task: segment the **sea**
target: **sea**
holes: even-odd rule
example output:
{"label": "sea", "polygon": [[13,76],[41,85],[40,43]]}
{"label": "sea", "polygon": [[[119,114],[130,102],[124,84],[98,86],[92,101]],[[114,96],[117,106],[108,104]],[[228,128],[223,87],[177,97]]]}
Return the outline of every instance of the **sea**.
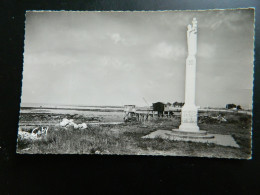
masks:
{"label": "sea", "polygon": [[[73,105],[57,105],[49,104],[29,103],[22,103],[24,104],[21,104],[20,114],[27,113],[49,114],[77,114],[89,117],[99,117],[103,119],[102,121],[105,122],[122,122],[125,115],[124,108],[124,106],[109,106],[103,105],[99,106]],[[148,108],[149,107],[137,107],[139,110],[143,110],[143,112],[147,112]]]}

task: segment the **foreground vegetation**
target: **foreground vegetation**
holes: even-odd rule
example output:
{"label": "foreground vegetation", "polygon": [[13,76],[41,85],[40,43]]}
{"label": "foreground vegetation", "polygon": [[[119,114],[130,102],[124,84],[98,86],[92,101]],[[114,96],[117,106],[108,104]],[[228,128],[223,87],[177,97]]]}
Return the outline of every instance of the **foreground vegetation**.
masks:
{"label": "foreground vegetation", "polygon": [[[177,128],[180,124],[180,117],[168,118],[154,118],[149,121],[143,122],[128,123],[117,125],[93,126],[89,125],[87,129],[78,130],[72,127],[64,128],[57,126],[50,126],[47,136],[44,139],[32,141],[18,139],[17,152],[20,153],[28,153],[32,154],[39,153],[66,154],[113,154],[146,155],[166,155],[215,157],[236,158],[249,158],[251,151],[251,116],[247,115],[229,113],[228,115],[224,115],[228,122],[222,122],[211,120],[201,120],[202,115],[199,121],[202,121],[199,125],[201,129],[206,130],[210,133],[223,134],[232,135],[236,142],[239,144],[240,148],[227,147],[211,144],[165,140],[160,138],[154,139],[143,139],[141,137],[159,129],[169,129]],[[29,132],[31,129],[27,129]]]}

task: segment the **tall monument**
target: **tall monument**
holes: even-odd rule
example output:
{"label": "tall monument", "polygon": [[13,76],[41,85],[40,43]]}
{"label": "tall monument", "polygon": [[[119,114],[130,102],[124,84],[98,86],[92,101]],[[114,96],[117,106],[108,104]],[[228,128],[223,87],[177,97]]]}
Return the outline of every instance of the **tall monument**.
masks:
{"label": "tall monument", "polygon": [[198,108],[195,104],[196,78],[196,64],[197,42],[197,22],[196,18],[193,18],[192,25],[188,25],[187,36],[188,52],[188,56],[186,60],[186,68],[185,91],[185,103],[182,109],[181,118],[181,124],[178,129],[172,129],[171,131],[165,130],[158,130],[147,135],[141,138],[153,138],[160,137],[166,139],[174,140],[193,141],[201,142],[205,143],[212,142],[216,141],[214,134],[207,134],[207,131],[203,130],[200,130],[197,124],[198,114]]}
{"label": "tall monument", "polygon": [[196,78],[196,64],[197,42],[197,22],[196,18],[193,18],[192,25],[188,24],[187,36],[188,52],[188,56],[186,60],[186,69],[185,90],[185,104],[182,109],[181,118],[181,124],[179,128],[180,131],[197,132],[199,131],[199,128],[197,124],[198,112],[198,108],[195,104]]}

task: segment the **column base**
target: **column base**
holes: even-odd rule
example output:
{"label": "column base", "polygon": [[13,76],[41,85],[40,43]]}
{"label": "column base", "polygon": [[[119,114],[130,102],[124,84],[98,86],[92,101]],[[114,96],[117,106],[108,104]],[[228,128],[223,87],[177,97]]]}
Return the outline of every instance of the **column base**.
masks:
{"label": "column base", "polygon": [[197,124],[195,123],[183,123],[179,126],[179,130],[181,131],[194,132],[199,132],[199,128]]}
{"label": "column base", "polygon": [[182,111],[181,116],[182,114],[181,120],[181,124],[179,128],[180,131],[197,132],[199,132],[199,128],[197,124],[198,112],[198,107],[197,107],[194,105],[184,105],[182,109]]}

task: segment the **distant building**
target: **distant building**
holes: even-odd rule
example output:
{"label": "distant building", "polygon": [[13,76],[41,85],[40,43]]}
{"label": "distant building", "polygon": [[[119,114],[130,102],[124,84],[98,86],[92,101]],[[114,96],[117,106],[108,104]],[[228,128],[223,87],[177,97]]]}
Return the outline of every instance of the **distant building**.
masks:
{"label": "distant building", "polygon": [[153,110],[156,111],[164,111],[165,104],[161,102],[155,102],[157,103],[153,103]]}
{"label": "distant building", "polygon": [[153,111],[157,111],[158,112],[158,116],[163,115],[163,113],[165,109],[166,106],[167,108],[166,104],[165,104],[161,102],[155,102],[157,103],[153,103]]}
{"label": "distant building", "polygon": [[183,107],[184,103],[180,102],[174,102],[173,105],[175,107],[179,107],[179,108]]}
{"label": "distant building", "polygon": [[162,116],[163,117],[165,113],[168,116],[166,117],[173,116],[173,111],[175,110],[173,106],[171,105],[173,104],[168,103],[166,104],[162,102],[155,102],[157,103],[153,103],[153,107],[152,105],[153,111],[157,111],[158,112],[158,116]]}
{"label": "distant building", "polygon": [[237,106],[234,104],[226,104],[226,109],[234,109],[235,108],[236,110]]}
{"label": "distant building", "polygon": [[236,108],[237,110],[241,110],[243,108],[239,105],[237,105]]}

